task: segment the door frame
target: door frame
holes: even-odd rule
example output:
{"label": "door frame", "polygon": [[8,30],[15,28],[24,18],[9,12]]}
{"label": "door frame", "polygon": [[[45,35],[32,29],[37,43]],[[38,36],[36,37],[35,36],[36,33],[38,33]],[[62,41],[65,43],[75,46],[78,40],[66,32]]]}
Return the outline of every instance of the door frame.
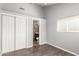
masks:
{"label": "door frame", "polygon": [[[26,45],[27,47],[26,48],[30,48],[30,47],[33,47],[33,22],[35,20],[39,21],[39,45],[43,45],[41,44],[43,42],[41,41],[41,20],[44,20],[42,18],[32,17],[32,16],[27,16],[27,44]],[[29,28],[29,25],[31,26],[31,28]],[[29,30],[30,30],[30,33],[29,33]],[[31,37],[29,38],[29,37]],[[30,23],[29,23],[30,22]],[[30,34],[30,35],[29,35]],[[30,39],[30,40],[29,40]]]}
{"label": "door frame", "polygon": [[[35,24],[33,24],[34,20],[38,21],[39,27],[39,46],[40,44],[40,38],[41,40],[40,35],[40,31],[41,33],[40,26],[40,19],[38,18],[32,18],[32,26]],[[33,26],[32,28],[33,29],[32,32],[32,36],[34,34],[33,30],[34,30]],[[33,36],[33,38],[34,38],[34,37]],[[33,39],[32,40],[33,42]]]}
{"label": "door frame", "polygon": [[[39,45],[41,45],[41,21],[42,19],[34,17],[32,17],[32,28],[33,30],[33,21],[36,20],[39,22]],[[33,35],[33,31],[32,30],[32,35]],[[33,42],[33,39],[32,40]],[[32,44],[32,46],[33,46],[33,45]]]}

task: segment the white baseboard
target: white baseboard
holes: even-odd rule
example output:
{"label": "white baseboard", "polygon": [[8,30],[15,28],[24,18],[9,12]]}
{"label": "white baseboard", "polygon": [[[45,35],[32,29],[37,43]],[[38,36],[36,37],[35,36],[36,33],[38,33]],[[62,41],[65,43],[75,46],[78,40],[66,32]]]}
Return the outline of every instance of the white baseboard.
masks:
{"label": "white baseboard", "polygon": [[[43,43],[39,43],[39,45],[47,44],[47,42],[41,42]],[[33,47],[33,45],[29,45],[25,48],[29,48]]]}
{"label": "white baseboard", "polygon": [[47,42],[42,42],[44,43],[39,43],[39,45],[47,44]]}
{"label": "white baseboard", "polygon": [[75,53],[65,49],[55,45],[53,45],[49,43],[46,43],[57,48],[67,52],[72,54],[76,56],[79,56],[79,55]]}
{"label": "white baseboard", "polygon": [[30,48],[34,46],[32,45],[30,45],[25,48]]}

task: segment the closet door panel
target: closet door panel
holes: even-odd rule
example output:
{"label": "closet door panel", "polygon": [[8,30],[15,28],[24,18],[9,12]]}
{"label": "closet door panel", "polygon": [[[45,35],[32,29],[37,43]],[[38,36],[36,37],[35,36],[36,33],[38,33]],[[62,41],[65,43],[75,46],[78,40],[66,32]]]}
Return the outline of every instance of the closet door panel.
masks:
{"label": "closet door panel", "polygon": [[1,47],[2,49],[1,44],[1,40],[2,42],[1,37],[1,13],[0,15],[0,54],[1,52]]}
{"label": "closet door panel", "polygon": [[45,44],[46,42],[46,20],[42,19],[40,21],[40,44]]}
{"label": "closet door panel", "polygon": [[14,49],[14,17],[7,15],[3,15],[2,18],[2,31],[3,29],[2,36],[2,51],[3,53],[13,51]]}
{"label": "closet door panel", "polygon": [[26,17],[18,16],[16,18],[16,50],[19,49],[25,48],[26,46]]}
{"label": "closet door panel", "polygon": [[27,48],[34,46],[33,45],[33,22],[32,17],[27,17]]}

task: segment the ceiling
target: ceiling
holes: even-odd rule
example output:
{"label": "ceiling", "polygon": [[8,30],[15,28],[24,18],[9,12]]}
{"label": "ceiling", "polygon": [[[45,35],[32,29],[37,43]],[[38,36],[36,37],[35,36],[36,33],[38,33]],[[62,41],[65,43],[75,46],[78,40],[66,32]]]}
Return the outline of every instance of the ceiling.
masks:
{"label": "ceiling", "polygon": [[47,6],[57,4],[55,3],[34,3],[34,4],[44,7],[42,6]]}

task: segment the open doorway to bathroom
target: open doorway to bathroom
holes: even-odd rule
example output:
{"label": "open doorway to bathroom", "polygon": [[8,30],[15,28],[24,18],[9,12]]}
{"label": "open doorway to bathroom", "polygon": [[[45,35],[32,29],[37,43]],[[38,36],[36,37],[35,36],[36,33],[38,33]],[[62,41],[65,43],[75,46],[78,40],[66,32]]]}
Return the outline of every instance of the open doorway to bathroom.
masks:
{"label": "open doorway to bathroom", "polygon": [[37,20],[33,20],[33,46],[38,46],[39,44],[39,21]]}

